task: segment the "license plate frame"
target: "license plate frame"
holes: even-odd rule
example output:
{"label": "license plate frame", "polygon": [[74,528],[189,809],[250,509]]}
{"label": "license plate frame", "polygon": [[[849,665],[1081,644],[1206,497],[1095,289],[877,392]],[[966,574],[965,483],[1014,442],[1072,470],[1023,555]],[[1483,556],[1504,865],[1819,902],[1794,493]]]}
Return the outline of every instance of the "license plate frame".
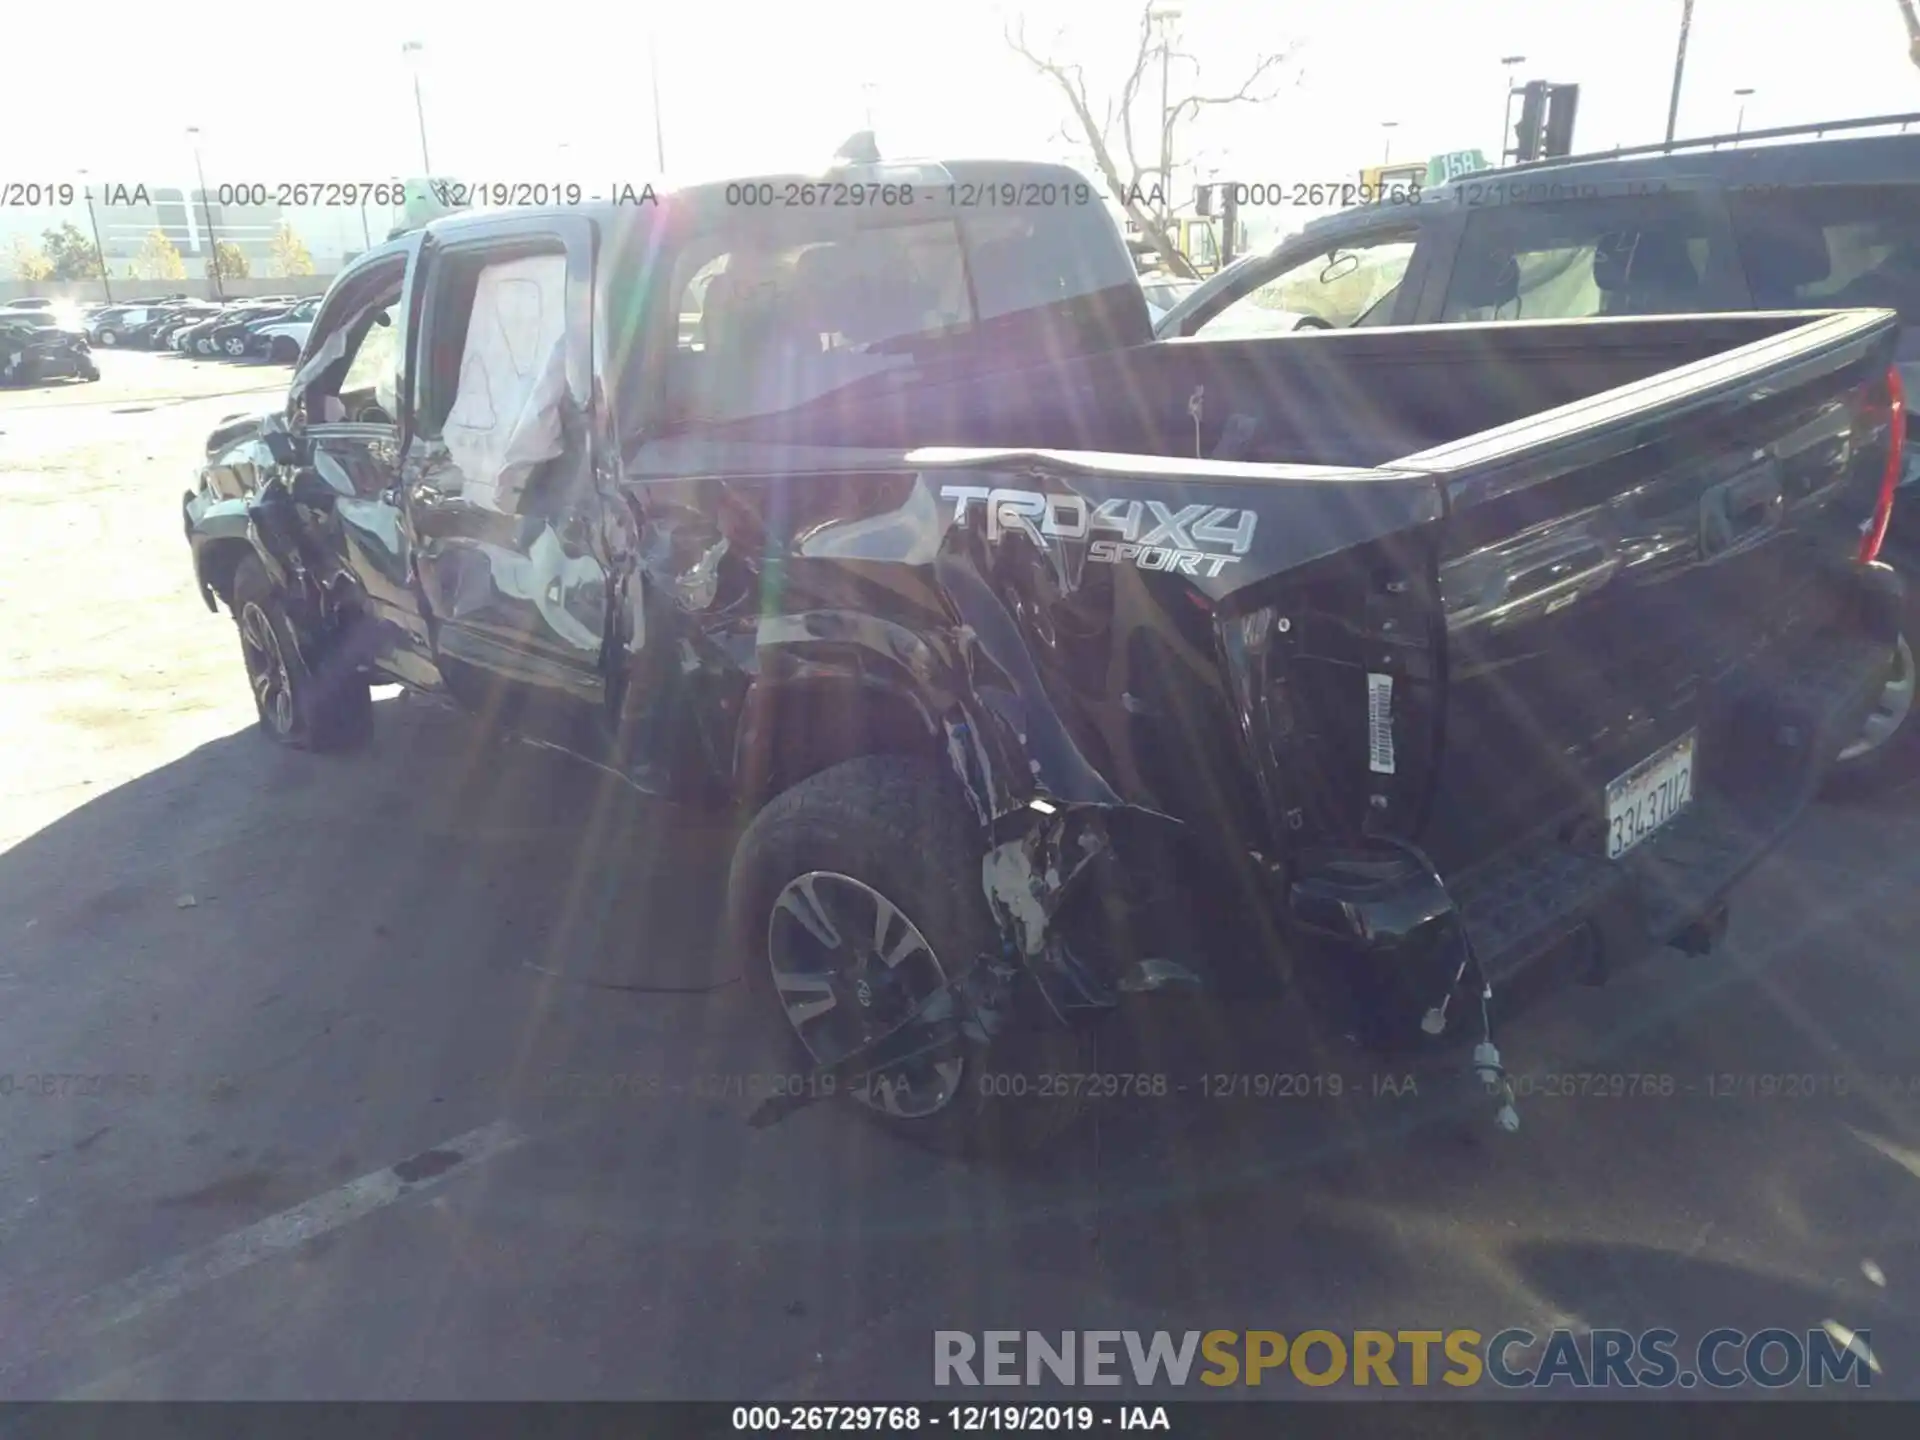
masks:
{"label": "license plate frame", "polygon": [[1618,862],[1672,822],[1693,803],[1698,734],[1691,730],[1669,742],[1606,785],[1604,795],[1606,858]]}

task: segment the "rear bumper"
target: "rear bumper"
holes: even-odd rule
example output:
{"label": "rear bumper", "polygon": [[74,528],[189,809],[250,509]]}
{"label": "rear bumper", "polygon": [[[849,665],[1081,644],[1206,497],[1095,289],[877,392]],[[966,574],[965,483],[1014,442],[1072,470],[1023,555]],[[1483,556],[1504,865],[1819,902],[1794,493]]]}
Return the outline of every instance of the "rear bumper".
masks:
{"label": "rear bumper", "polygon": [[[1447,995],[1462,958],[1462,929],[1494,989],[1496,1013],[1508,1016],[1569,981],[1597,982],[1668,944],[1703,944],[1736,882],[1782,839],[1821,789],[1836,756],[1859,732],[1884,683],[1904,597],[1900,578],[1884,564],[1863,572],[1856,623],[1844,634],[1828,633],[1785,654],[1769,652],[1722,680],[1699,716],[1698,776],[1692,805],[1619,861],[1611,861],[1595,846],[1564,843],[1551,834],[1538,835],[1458,875],[1438,876],[1396,851],[1309,858],[1289,879],[1285,901],[1302,986],[1339,1027],[1388,1049],[1426,1042],[1420,1020]],[[1449,1013],[1467,1013],[1458,997]]]}

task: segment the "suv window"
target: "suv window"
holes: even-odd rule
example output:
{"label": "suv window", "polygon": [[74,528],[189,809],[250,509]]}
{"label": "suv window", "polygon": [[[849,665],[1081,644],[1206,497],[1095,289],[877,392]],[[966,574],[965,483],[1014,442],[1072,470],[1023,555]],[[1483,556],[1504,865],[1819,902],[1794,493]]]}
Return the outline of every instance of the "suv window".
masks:
{"label": "suv window", "polygon": [[1363,236],[1331,245],[1292,265],[1231,304],[1200,326],[1196,333],[1213,338],[1293,331],[1303,316],[1336,328],[1389,324],[1398,290],[1414,254],[1418,231],[1409,227]]}
{"label": "suv window", "polygon": [[1724,308],[1715,302],[1715,280],[1731,258],[1713,253],[1712,217],[1706,207],[1655,198],[1634,197],[1549,204],[1516,204],[1480,209],[1468,216],[1439,319],[1447,322],[1683,313]]}
{"label": "suv window", "polygon": [[1760,308],[1892,308],[1908,323],[1920,322],[1920,186],[1820,186],[1759,196],[1735,195],[1728,203],[1753,303]]}

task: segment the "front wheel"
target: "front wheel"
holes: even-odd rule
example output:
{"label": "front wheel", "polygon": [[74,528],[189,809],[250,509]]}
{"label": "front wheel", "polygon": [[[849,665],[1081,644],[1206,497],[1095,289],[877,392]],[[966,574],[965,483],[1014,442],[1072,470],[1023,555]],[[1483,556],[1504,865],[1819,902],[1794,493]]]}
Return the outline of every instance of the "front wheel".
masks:
{"label": "front wheel", "polygon": [[274,362],[284,364],[293,364],[299,359],[300,346],[290,338],[285,336],[273,339],[270,359]]}
{"label": "front wheel", "polygon": [[328,752],[359,748],[371,737],[372,695],[365,676],[343,664],[330,664],[323,653],[311,667],[298,641],[296,628],[282,598],[256,557],[249,554],[235,572],[231,602],[261,729],[274,742],[289,748]]}
{"label": "front wheel", "polygon": [[1071,1087],[1050,1081],[1089,1070],[1090,1035],[1054,1022],[1031,991],[1016,997],[1030,1002],[991,1043],[967,1037],[939,995],[950,979],[981,956],[1001,954],[1000,934],[980,883],[983,848],[976,822],[936,766],[880,755],[848,761],[812,776],[775,798],[750,825],[736,851],[729,882],[729,924],[749,986],[801,1066],[828,1066],[855,1054],[906,1024],[922,1033],[912,1057],[840,1088],[862,1115],[905,1139],[948,1153],[1013,1154],[1031,1152],[1059,1136],[1078,1114]]}
{"label": "front wheel", "polygon": [[97,343],[105,347],[111,348],[119,344],[120,337],[117,331],[111,327],[104,327],[97,336]]}

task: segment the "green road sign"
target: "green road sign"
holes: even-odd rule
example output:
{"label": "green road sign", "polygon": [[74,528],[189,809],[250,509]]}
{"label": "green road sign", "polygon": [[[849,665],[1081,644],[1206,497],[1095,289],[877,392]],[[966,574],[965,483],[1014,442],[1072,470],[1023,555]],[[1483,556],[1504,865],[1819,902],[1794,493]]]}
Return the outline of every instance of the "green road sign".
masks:
{"label": "green road sign", "polygon": [[1468,149],[1434,155],[1428,163],[1426,186],[1430,188],[1438,187],[1466,175],[1491,168],[1482,151],[1475,149]]}

